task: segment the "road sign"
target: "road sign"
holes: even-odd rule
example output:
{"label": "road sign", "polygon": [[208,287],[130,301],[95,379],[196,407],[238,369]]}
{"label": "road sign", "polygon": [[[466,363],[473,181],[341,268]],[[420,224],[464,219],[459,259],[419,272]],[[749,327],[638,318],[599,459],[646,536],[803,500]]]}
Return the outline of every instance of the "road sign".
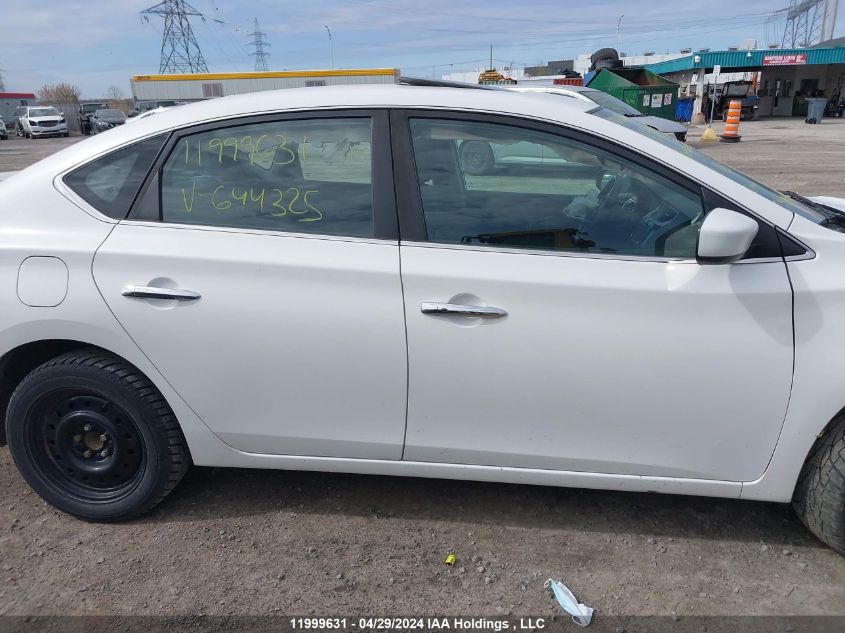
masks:
{"label": "road sign", "polygon": [[720,74],[721,70],[721,66],[719,65],[715,65],[713,69],[713,73],[718,76]]}

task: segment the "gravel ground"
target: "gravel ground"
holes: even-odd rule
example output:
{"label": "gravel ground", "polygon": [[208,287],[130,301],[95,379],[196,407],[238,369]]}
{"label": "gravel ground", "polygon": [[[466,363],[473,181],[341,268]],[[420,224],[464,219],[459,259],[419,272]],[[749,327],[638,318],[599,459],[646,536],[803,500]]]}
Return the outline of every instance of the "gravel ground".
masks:
{"label": "gravel ground", "polygon": [[[783,504],[462,482],[288,472],[193,468],[178,489],[150,516],[129,523],[106,525],[86,523],[56,512],[28,489],[17,473],[6,448],[0,451],[0,569],[0,615],[203,614],[468,614],[485,615],[561,613],[542,586],[547,577],[560,579],[601,615],[845,615],[845,560],[813,538]],[[845,121],[827,121],[818,127],[777,119],[742,124],[743,142],[738,145],[707,145],[704,150],[768,183],[808,194],[842,194]],[[0,141],[0,169],[13,169],[10,152],[46,151],[75,139],[48,141]],[[444,566],[445,555],[454,552],[458,560],[454,567]],[[700,128],[690,131],[693,145]]]}

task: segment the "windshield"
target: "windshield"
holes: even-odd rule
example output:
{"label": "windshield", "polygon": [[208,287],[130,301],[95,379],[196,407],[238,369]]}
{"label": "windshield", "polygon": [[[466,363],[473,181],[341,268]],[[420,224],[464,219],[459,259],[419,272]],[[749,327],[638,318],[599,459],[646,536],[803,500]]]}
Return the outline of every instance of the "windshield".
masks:
{"label": "windshield", "polygon": [[596,90],[585,90],[580,93],[601,106],[618,114],[629,116],[644,116],[641,112],[623,101],[609,94]]}
{"label": "windshield", "polygon": [[98,110],[96,114],[99,118],[125,118],[125,115],[122,111],[114,109],[105,109],[101,110]]}
{"label": "windshield", "polygon": [[29,110],[28,116],[33,117],[55,116],[59,116],[59,112],[55,108],[49,107],[43,108],[33,108]]}
{"label": "windshield", "polygon": [[747,96],[749,91],[750,83],[743,83],[741,84],[726,84],[723,94],[726,96],[739,96],[743,97]]}
{"label": "windshield", "polygon": [[830,217],[826,214],[801,202],[797,199],[785,193],[774,190],[742,173],[737,171],[684,143],[680,143],[672,138],[653,129],[630,120],[606,109],[598,109],[593,114],[633,130],[679,152],[701,164],[711,169],[786,209],[816,223],[820,224]]}
{"label": "windshield", "polygon": [[102,109],[103,104],[83,104],[82,107],[82,111],[85,112],[93,112],[97,110]]}

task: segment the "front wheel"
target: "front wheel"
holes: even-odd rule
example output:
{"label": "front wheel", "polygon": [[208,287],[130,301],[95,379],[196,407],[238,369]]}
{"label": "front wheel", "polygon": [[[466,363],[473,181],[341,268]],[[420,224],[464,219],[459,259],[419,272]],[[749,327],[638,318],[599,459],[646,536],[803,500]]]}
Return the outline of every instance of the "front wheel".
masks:
{"label": "front wheel", "polygon": [[10,398],[6,421],[8,442],[12,456],[24,479],[44,499],[62,511],[88,520],[109,521],[128,519],[145,513],[166,497],[180,481],[190,464],[188,449],[173,413],[154,385],[134,367],[120,359],[101,352],[79,351],[69,353],[47,362],[26,376]]}
{"label": "front wheel", "polygon": [[834,421],[814,446],[804,465],[793,496],[793,507],[802,521],[817,537],[839,553],[845,555],[845,414]]}

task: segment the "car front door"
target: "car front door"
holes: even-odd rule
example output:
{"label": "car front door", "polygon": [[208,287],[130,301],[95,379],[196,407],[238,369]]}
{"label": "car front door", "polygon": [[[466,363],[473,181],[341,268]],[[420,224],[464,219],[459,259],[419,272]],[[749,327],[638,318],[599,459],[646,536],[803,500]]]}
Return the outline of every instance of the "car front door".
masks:
{"label": "car front door", "polygon": [[242,451],[277,454],[386,459],[401,458],[406,404],[406,348],[387,115],[378,111],[244,118],[176,133],[127,220],[119,223],[96,255],[93,273],[103,296],[123,327],[181,396],[222,440]]}
{"label": "car front door", "polygon": [[[583,133],[508,118],[410,112],[395,115],[396,157],[413,157],[398,167],[402,240],[400,247],[409,354],[408,421],[404,460],[732,481],[750,481],[763,474],[778,438],[790,391],[793,355],[790,286],[773,228],[760,221],[760,232],[746,260],[733,265],[700,265],[695,261],[697,234],[714,194],[676,173],[626,149]],[[510,161],[478,176],[462,169],[459,147],[467,139],[498,145],[537,144],[561,158],[557,165]]]}

